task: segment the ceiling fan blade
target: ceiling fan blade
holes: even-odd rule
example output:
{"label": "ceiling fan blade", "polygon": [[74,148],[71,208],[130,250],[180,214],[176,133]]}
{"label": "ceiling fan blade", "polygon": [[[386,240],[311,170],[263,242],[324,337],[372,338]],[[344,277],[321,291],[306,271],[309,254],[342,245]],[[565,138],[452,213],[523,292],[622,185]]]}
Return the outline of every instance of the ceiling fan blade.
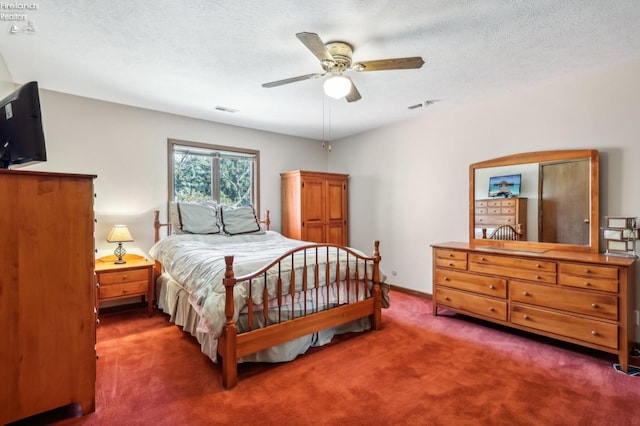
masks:
{"label": "ceiling fan blade", "polygon": [[351,91],[345,97],[345,99],[349,102],[353,102],[357,101],[361,99],[361,95],[357,89],[353,81],[350,77],[347,76],[351,83]]}
{"label": "ceiling fan blade", "polygon": [[327,61],[334,62],[334,59],[323,42],[320,38],[316,33],[301,32],[296,34],[296,36],[320,61]]}
{"label": "ceiling fan blade", "polygon": [[406,58],[401,58],[367,61],[355,63],[352,67],[355,71],[369,71],[390,70],[413,69],[417,69],[421,68],[425,61],[420,57],[408,57]]}
{"label": "ceiling fan blade", "polygon": [[289,78],[262,84],[262,87],[266,88],[270,88],[279,86],[299,81],[318,78],[323,76],[325,74],[319,73],[310,74]]}

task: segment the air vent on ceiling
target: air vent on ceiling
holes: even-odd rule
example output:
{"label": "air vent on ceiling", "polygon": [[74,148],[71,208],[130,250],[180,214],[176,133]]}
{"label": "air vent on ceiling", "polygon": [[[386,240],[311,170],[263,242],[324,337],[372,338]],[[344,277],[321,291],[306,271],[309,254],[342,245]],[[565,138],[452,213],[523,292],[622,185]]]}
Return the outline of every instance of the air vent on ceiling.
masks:
{"label": "air vent on ceiling", "polygon": [[215,110],[225,112],[231,113],[235,113],[239,111],[236,109],[231,108],[222,106],[217,106],[216,105]]}

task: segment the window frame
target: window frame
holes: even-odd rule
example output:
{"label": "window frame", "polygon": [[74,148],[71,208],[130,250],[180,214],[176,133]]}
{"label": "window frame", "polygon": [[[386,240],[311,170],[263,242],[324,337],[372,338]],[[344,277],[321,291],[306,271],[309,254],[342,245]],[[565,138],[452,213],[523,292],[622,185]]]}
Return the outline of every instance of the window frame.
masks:
{"label": "window frame", "polygon": [[[174,158],[174,154],[175,146],[185,147],[192,147],[198,149],[206,149],[214,151],[243,154],[249,154],[254,156],[254,163],[253,178],[251,183],[253,197],[251,205],[253,206],[257,215],[260,210],[260,151],[252,149],[219,145],[200,142],[189,141],[169,138],[167,142],[168,176],[168,203],[175,201],[174,196],[175,167]],[[219,184],[216,179],[212,175],[212,198],[220,192]]]}

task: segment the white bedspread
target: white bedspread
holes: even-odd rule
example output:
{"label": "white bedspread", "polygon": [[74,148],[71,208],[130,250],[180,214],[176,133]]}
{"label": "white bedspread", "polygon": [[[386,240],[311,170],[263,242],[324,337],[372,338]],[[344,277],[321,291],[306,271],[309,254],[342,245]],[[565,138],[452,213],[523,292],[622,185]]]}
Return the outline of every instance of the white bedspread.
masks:
{"label": "white bedspread", "polygon": [[[255,272],[289,250],[311,243],[286,238],[273,230],[261,235],[238,235],[231,237],[223,235],[174,235],[164,238],[154,245],[150,251],[153,258],[161,262],[165,270],[189,292],[191,304],[201,316],[199,331],[211,333],[214,338],[220,337],[225,320],[224,310],[225,290],[223,283],[225,268],[224,255],[234,255],[234,275],[238,277]],[[242,310],[246,308],[249,291],[246,283],[234,287],[235,322]],[[253,281],[251,296],[256,305],[262,304],[262,279]],[[297,290],[301,287],[304,255],[299,255],[294,260]],[[335,277],[335,267],[330,268],[330,281],[345,280],[346,257],[340,254],[341,277]],[[267,279],[270,299],[275,296],[277,270],[269,272]],[[283,288],[288,289],[288,280],[291,262],[284,262],[282,266]],[[311,268],[316,256],[315,251],[307,253],[307,268]],[[324,265],[326,261],[326,251],[320,251],[319,264]],[[325,279],[323,265],[320,270],[319,285],[324,285]],[[335,261],[336,249],[331,249],[329,253],[329,261]],[[359,269],[360,279],[364,274],[364,268]],[[355,273],[355,267],[351,266],[352,279]],[[310,273],[309,286],[314,284]],[[368,277],[371,278],[371,271],[367,271]]]}

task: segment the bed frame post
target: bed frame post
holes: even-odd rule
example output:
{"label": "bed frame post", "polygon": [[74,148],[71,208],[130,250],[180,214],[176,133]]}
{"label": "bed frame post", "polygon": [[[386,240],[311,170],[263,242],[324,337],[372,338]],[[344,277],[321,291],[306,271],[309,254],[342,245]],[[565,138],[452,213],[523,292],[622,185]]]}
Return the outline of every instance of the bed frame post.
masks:
{"label": "bed frame post", "polygon": [[225,261],[226,267],[224,280],[225,292],[225,313],[226,321],[223,329],[223,333],[220,339],[218,351],[222,359],[222,380],[224,389],[230,389],[236,386],[237,382],[237,353],[236,349],[237,339],[237,328],[234,319],[234,305],[233,290],[236,283],[233,268],[233,264],[234,256],[225,256]]}
{"label": "bed frame post", "polygon": [[379,330],[381,327],[381,317],[382,299],[380,284],[380,269],[379,265],[381,260],[381,257],[379,251],[379,245],[380,243],[377,239],[374,243],[374,254],[373,283],[372,295],[374,299],[374,312],[371,317],[372,327],[373,330]]}

